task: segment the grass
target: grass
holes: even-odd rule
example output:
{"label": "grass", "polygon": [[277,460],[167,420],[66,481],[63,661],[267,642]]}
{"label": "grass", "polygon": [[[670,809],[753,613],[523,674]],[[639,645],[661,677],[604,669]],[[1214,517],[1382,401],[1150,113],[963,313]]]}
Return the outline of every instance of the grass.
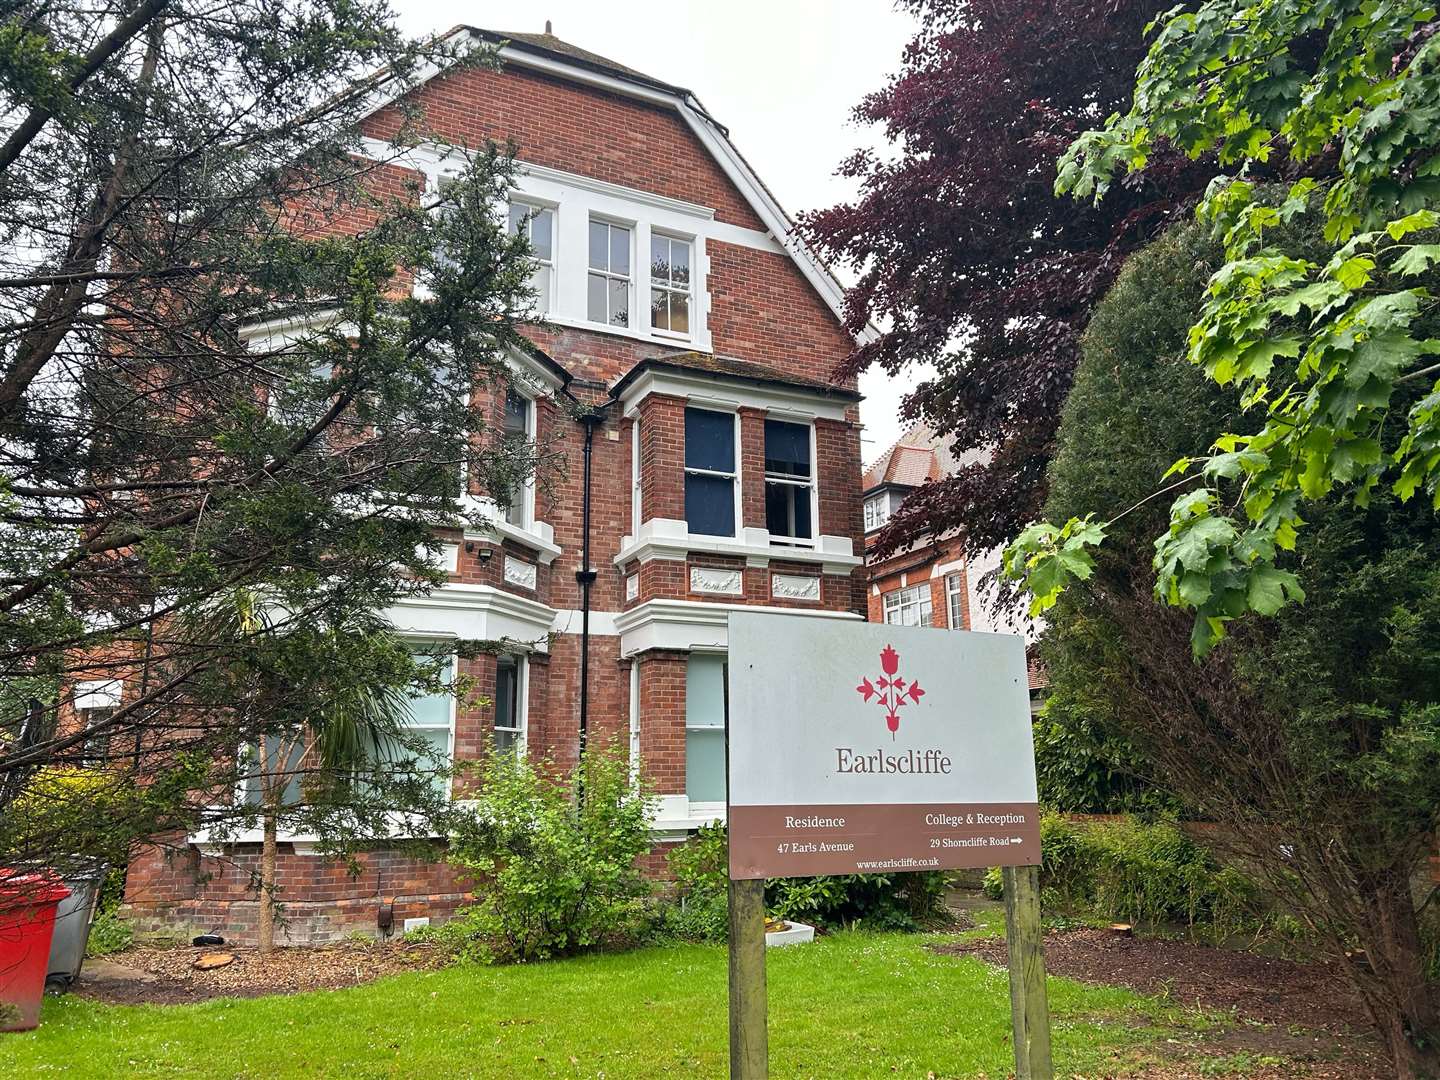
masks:
{"label": "grass", "polygon": [[[131,1077],[587,1077],[591,1078],[720,1077],[726,1074],[726,955],[722,946],[672,946],[500,969],[468,965],[396,976],[350,990],[173,1006],[108,1006],[71,997],[48,1000],[38,1030],[0,1037],[0,1076]],[[1004,1077],[1012,1067],[1006,974],[973,958],[936,955],[921,936],[845,933],[799,948],[772,950],[768,957],[771,1069],[773,1077]],[[1058,1074],[1088,1073],[1167,1033],[1180,1013],[1122,989],[1085,987],[1061,978],[1049,983]]]}

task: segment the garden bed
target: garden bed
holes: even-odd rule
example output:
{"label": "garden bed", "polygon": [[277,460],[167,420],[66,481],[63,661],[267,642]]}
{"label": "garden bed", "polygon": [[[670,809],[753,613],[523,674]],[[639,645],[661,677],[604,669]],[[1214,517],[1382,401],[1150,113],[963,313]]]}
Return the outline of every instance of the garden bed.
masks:
{"label": "garden bed", "polygon": [[[1234,1059],[1234,1073],[1195,1073],[1182,1060],[1139,1074],[1145,1077],[1182,1078],[1197,1075],[1231,1075],[1258,1078],[1297,1076],[1351,1080],[1379,1080],[1392,1074],[1383,1062],[1379,1040],[1362,1005],[1339,972],[1326,964],[1305,964],[1279,958],[1161,938],[1120,936],[1105,928],[1048,932],[1044,941],[1047,972],[1091,985],[1121,986],[1180,1004],[1232,1016],[1242,1024],[1175,1043],[1175,1055],[1208,1061]],[[936,944],[936,951],[950,955],[971,955],[1002,967],[1008,960],[1005,940],[991,937]]]}
{"label": "garden bed", "polygon": [[[357,986],[386,975],[438,967],[447,960],[444,953],[432,945],[420,943],[373,944],[357,943],[320,947],[285,947],[263,957],[252,947],[137,946],[105,958],[105,962],[88,961],[74,990],[76,995],[113,1004],[180,1004],[220,997],[251,997]],[[234,954],[234,962],[209,970],[198,970],[192,965],[199,955],[219,952]]]}

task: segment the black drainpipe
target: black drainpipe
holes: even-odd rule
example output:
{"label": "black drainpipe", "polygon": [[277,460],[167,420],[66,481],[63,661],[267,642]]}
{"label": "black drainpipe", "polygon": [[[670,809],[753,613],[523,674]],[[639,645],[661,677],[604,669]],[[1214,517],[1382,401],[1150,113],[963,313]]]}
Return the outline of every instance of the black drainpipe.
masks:
{"label": "black drainpipe", "polygon": [[587,747],[589,693],[588,678],[589,662],[591,589],[597,577],[590,560],[592,486],[592,454],[594,431],[604,422],[603,411],[604,406],[580,414],[577,419],[584,427],[582,517],[582,562],[575,575],[581,590],[581,609],[582,617],[578,747],[577,764],[583,757]]}

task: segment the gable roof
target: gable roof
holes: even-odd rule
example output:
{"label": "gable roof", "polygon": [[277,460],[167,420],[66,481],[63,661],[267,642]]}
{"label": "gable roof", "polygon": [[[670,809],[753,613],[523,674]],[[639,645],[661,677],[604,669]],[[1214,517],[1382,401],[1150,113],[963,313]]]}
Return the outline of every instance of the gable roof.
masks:
{"label": "gable roof", "polygon": [[[826,265],[796,236],[792,220],[731,141],[728,129],[712,117],[690,90],[661,81],[560,39],[552,34],[505,33],[460,24],[436,36],[437,43],[454,40],[462,49],[465,38],[475,45],[498,45],[500,61],[515,64],[674,110],[753,210],[843,327],[845,322],[844,303],[845,291]],[[414,85],[398,85],[385,73],[376,73],[371,114],[443,72],[444,68],[434,64],[421,73]],[[858,336],[863,343],[879,335],[871,325]]]}
{"label": "gable roof", "polygon": [[680,93],[690,93],[685,90],[563,40],[551,33],[498,32],[479,28],[465,27],[474,34],[494,44],[506,43],[552,55],[560,60],[576,63],[614,76],[639,80],[656,87]]}

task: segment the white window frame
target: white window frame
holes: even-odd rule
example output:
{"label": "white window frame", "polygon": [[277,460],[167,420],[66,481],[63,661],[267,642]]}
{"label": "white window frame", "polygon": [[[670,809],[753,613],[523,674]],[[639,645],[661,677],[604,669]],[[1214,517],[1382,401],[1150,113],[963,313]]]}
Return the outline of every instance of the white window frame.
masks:
{"label": "white window frame", "polygon": [[548,315],[555,311],[557,304],[559,249],[559,210],[558,206],[519,192],[512,192],[506,211],[506,225],[508,230],[510,223],[510,215],[514,208],[520,207],[528,211],[524,220],[527,240],[533,244],[533,220],[535,215],[541,212],[548,212],[551,216],[551,257],[547,260],[533,254],[531,258],[537,269],[532,272],[531,280],[541,269],[548,274],[548,288],[545,292],[549,302],[536,305],[535,311],[542,315]]}
{"label": "white window frame", "polygon": [[[796,418],[786,413],[767,413],[765,419],[808,427],[811,476],[809,481],[803,483],[793,478],[778,474],[772,475],[767,469],[764,473],[764,482],[766,489],[772,483],[808,488],[810,492],[810,514],[811,536],[807,538],[770,534],[771,546],[815,548],[820,534],[819,508],[818,458],[816,428],[813,420]],[[761,424],[761,457],[763,466],[764,454],[764,428]],[[766,526],[768,531],[768,511]]]}
{"label": "white window frame", "polygon": [[[526,477],[522,483],[518,500],[514,501],[509,509],[500,511],[501,518],[511,526],[526,531],[531,529],[535,520],[535,481],[533,474]],[[533,447],[537,438],[538,414],[537,398],[526,390],[517,380],[512,379],[506,384],[502,398],[502,430],[506,402],[503,397],[512,392],[527,402],[525,435],[526,443]],[[518,506],[520,521],[511,521],[509,516]]]}
{"label": "white window frame", "polygon": [[965,582],[963,574],[959,572],[953,572],[946,575],[945,579],[946,595],[946,611],[948,628],[952,630],[959,630],[964,629],[964,620],[963,615],[965,587]]}
{"label": "white window frame", "polygon": [[[682,448],[682,464],[685,476],[696,475],[730,479],[732,484],[733,501],[732,534],[693,533],[689,535],[703,537],[727,535],[732,538],[740,536],[743,525],[742,517],[741,466],[743,459],[740,418],[737,410],[701,400],[691,399],[686,402],[685,408],[730,415],[732,419],[732,472],[693,468],[683,465],[686,448]],[[684,491],[682,487],[682,505],[684,501]],[[688,533],[689,525],[687,518],[686,525]]]}
{"label": "white window frame", "polygon": [[[500,726],[498,712],[493,717],[492,732],[504,731],[515,735],[515,748],[517,756],[524,757],[528,746],[528,715],[529,681],[528,656],[522,653],[509,653],[505,656],[514,661],[516,670],[516,727]],[[497,688],[500,656],[496,656]],[[498,711],[498,693],[495,698]]]}
{"label": "white window frame", "polygon": [[[891,591],[882,595],[884,623],[891,625],[933,627],[933,596],[929,579],[920,583]],[[917,607],[917,621],[913,623],[903,622],[903,612],[910,607]],[[924,621],[923,610],[927,604],[931,605],[930,622]]]}
{"label": "white window frame", "polygon": [[[587,244],[585,262],[585,275],[586,297],[585,318],[589,325],[615,331],[630,333],[636,332],[637,282],[636,239],[639,231],[635,221],[615,218],[602,214],[590,213],[586,227]],[[588,238],[591,224],[604,224],[608,229],[620,228],[625,229],[629,235],[630,258],[630,271],[628,275],[619,274],[608,269],[601,270],[590,266]],[[627,286],[627,323],[621,326],[609,321],[609,289],[607,284],[607,321],[596,321],[590,317],[588,302],[589,278],[595,275],[603,276],[607,281],[624,281]],[[609,259],[610,246],[607,241],[607,267]],[[641,333],[648,333],[648,325]]]}
{"label": "white window frame", "polygon": [[864,527],[867,532],[880,528],[889,520],[889,499],[887,493],[882,492],[864,499]]}
{"label": "white window frame", "polygon": [[[648,314],[646,330],[654,335],[688,341],[694,336],[696,303],[695,291],[697,246],[695,237],[653,227],[649,230],[651,245],[657,238],[672,243],[684,243],[689,250],[689,280],[684,288],[678,288],[669,281],[661,281],[653,275],[653,257],[648,252],[646,265],[648,286],[645,308]],[[656,291],[684,295],[687,302],[687,321],[689,328],[683,332],[655,326],[653,322],[652,295]]]}

